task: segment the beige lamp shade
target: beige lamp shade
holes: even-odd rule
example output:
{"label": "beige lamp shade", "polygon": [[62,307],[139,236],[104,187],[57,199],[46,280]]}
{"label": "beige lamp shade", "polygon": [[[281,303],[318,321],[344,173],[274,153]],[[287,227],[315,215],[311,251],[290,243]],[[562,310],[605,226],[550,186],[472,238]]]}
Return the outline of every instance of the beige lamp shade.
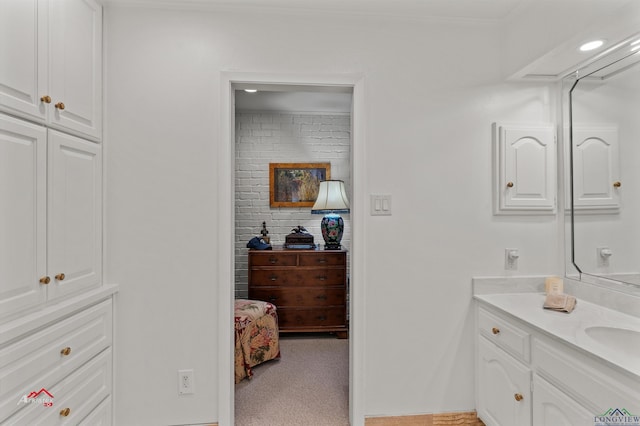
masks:
{"label": "beige lamp shade", "polygon": [[339,180],[327,180],[320,183],[317,199],[311,210],[311,214],[323,214],[331,212],[336,213],[349,213],[350,209],[349,201],[346,193],[346,189],[343,181]]}

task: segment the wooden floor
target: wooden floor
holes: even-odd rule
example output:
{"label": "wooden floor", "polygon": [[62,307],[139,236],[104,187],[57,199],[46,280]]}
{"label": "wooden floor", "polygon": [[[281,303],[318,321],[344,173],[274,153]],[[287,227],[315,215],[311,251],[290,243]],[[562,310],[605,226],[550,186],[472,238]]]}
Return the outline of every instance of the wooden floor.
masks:
{"label": "wooden floor", "polygon": [[432,414],[412,416],[384,417],[368,418],[364,421],[366,426],[443,426],[445,425],[484,426],[484,424],[477,416],[475,412],[466,412],[462,413],[452,413]]}

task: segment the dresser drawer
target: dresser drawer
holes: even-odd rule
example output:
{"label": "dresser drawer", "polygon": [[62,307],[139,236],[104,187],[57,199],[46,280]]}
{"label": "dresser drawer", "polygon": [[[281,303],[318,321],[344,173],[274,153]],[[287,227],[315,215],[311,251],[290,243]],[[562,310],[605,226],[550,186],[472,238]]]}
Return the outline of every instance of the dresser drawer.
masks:
{"label": "dresser drawer", "polygon": [[288,328],[313,327],[319,328],[341,326],[346,323],[346,309],[343,307],[331,307],[327,308],[283,308],[277,310],[280,329],[284,331]]}
{"label": "dresser drawer", "polygon": [[250,271],[251,286],[340,286],[345,284],[346,272],[344,268],[293,268],[289,269],[283,268],[272,268],[268,269],[254,269]]}
{"label": "dresser drawer", "polygon": [[330,266],[335,266],[346,265],[346,253],[342,252],[333,253],[330,251],[322,251],[314,253],[299,253],[299,266],[311,266],[315,267]]}
{"label": "dresser drawer", "polygon": [[249,256],[250,262],[250,266],[297,266],[297,258],[298,254],[294,252],[285,252],[263,251],[259,252],[251,251]]}
{"label": "dresser drawer", "polygon": [[23,406],[16,405],[20,396],[45,388],[49,389],[67,375],[111,345],[112,327],[112,309],[111,300],[108,300],[28,336],[0,350],[0,414],[0,422]]}
{"label": "dresser drawer", "polygon": [[41,404],[30,403],[25,406],[13,417],[7,420],[9,424],[24,425],[42,425],[77,424],[95,410],[111,393],[111,381],[112,359],[111,348],[108,348],[86,364],[54,386],[46,389],[53,395],[51,407],[45,407]]}
{"label": "dresser drawer", "polygon": [[480,333],[489,340],[521,360],[526,361],[530,361],[530,336],[528,332],[520,328],[512,322],[492,314],[481,308],[478,311],[478,325]]}
{"label": "dresser drawer", "polygon": [[346,289],[320,288],[308,287],[300,288],[286,288],[286,289],[275,287],[277,288],[267,288],[253,289],[249,296],[251,299],[272,302],[277,308],[289,306],[309,307],[320,306],[327,306],[346,305]]}

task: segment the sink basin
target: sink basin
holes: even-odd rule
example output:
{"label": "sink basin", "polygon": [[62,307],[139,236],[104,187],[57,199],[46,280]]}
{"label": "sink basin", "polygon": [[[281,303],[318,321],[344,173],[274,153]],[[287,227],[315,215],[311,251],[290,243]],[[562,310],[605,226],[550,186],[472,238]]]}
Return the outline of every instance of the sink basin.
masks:
{"label": "sink basin", "polygon": [[605,346],[614,351],[637,357],[640,353],[640,331],[637,331],[623,328],[603,326],[593,326],[585,329],[585,334],[598,343]]}

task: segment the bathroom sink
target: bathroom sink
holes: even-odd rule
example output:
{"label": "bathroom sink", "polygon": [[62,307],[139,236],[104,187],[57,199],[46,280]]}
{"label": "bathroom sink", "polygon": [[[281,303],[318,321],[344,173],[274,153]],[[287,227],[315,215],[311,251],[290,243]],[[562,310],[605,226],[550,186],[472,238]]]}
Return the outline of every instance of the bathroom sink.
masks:
{"label": "bathroom sink", "polygon": [[607,347],[612,350],[632,356],[638,356],[640,353],[640,331],[637,331],[623,328],[604,326],[592,326],[594,327],[589,327],[584,330],[587,336],[598,343]]}

